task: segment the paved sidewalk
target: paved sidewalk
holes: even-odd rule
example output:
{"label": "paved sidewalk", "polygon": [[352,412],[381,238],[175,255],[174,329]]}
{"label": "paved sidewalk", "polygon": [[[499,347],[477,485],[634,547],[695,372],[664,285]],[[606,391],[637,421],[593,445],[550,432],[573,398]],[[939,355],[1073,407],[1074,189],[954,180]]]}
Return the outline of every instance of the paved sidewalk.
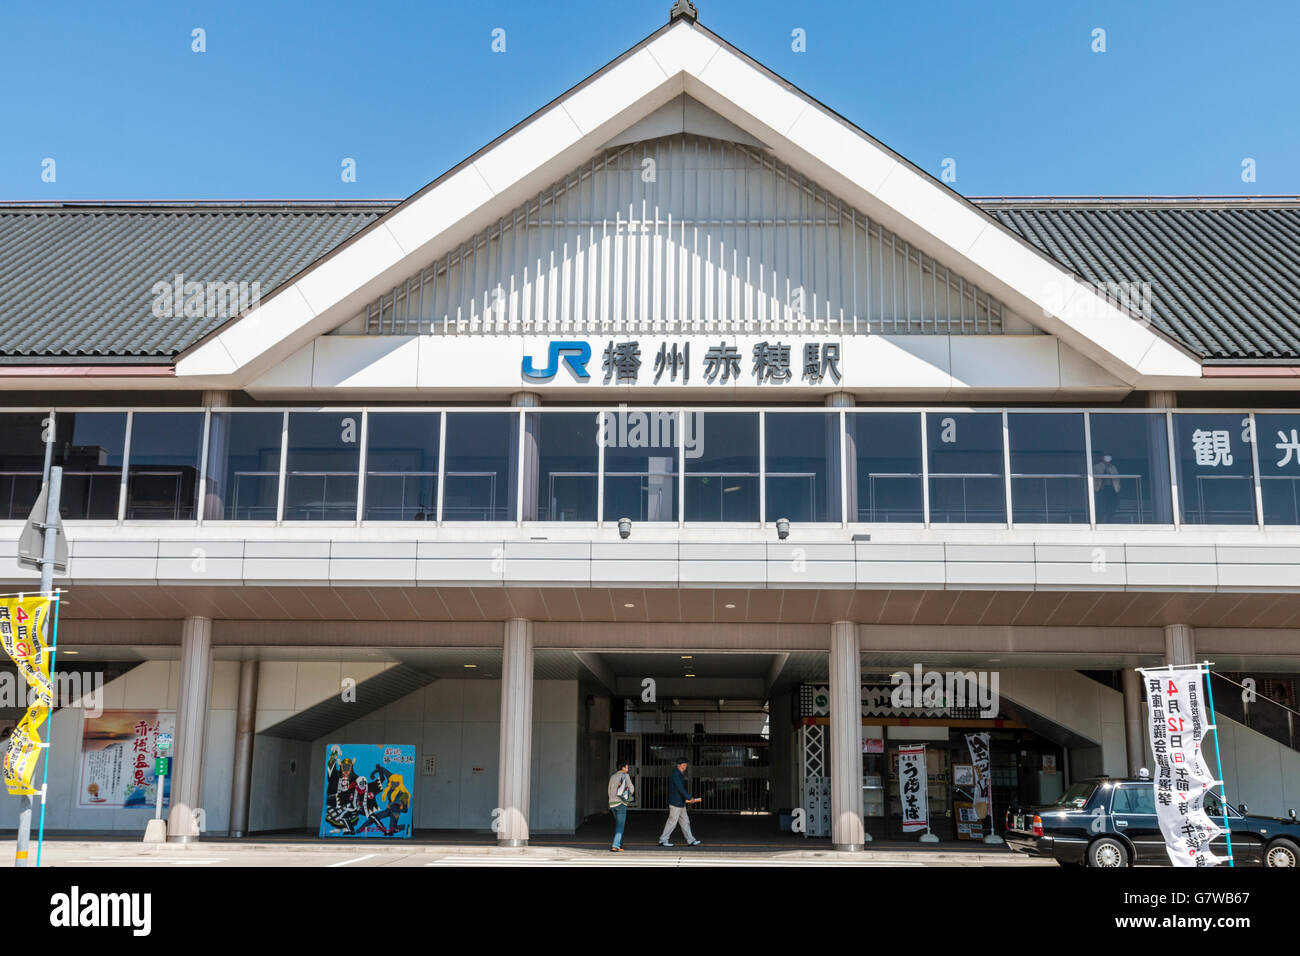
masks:
{"label": "paved sidewalk", "polygon": [[[506,848],[474,843],[380,843],[376,841],[236,841],[215,837],[193,844],[147,845],[135,840],[47,840],[42,851],[42,867],[161,867],[184,868],[235,867],[510,866],[878,866],[890,867],[1054,865],[1047,861],[1033,860],[1002,849],[900,848],[875,848],[855,853],[839,853],[829,849],[733,851],[727,848],[633,847],[621,854],[572,846],[532,846],[525,848]],[[13,858],[13,840],[0,843],[0,858]]]}

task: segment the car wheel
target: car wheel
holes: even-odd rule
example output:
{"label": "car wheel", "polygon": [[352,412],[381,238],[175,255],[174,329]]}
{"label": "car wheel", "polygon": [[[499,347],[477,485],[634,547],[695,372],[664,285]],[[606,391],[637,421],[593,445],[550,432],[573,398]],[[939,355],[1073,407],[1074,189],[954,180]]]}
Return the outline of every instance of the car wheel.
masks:
{"label": "car wheel", "polygon": [[1091,867],[1124,867],[1128,866],[1129,854],[1124,844],[1114,838],[1101,838],[1089,846],[1087,854],[1087,865]]}
{"label": "car wheel", "polygon": [[1300,846],[1286,838],[1279,838],[1268,845],[1265,852],[1264,865],[1270,867],[1297,867],[1300,863]]}

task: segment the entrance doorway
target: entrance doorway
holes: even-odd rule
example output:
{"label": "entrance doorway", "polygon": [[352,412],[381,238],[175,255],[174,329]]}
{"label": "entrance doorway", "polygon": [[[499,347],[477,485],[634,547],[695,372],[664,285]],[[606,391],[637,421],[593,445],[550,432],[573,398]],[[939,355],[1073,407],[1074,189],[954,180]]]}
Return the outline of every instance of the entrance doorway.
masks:
{"label": "entrance doorway", "polygon": [[611,746],[611,772],[627,759],[635,790],[632,807],[636,809],[667,810],[670,774],[680,760],[688,760],[691,792],[703,801],[692,808],[692,813],[770,813],[772,808],[771,754],[769,737],[761,733],[707,732],[705,723],[698,723],[690,733],[623,733],[613,735]]}

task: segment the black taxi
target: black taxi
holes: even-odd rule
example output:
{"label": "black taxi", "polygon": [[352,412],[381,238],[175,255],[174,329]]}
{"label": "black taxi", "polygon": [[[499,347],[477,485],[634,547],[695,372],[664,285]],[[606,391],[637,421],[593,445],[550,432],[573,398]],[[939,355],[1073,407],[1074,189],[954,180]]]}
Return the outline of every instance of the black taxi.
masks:
{"label": "black taxi", "polygon": [[[1151,779],[1097,777],[1076,782],[1052,804],[1040,806],[1012,806],[1006,813],[1004,838],[1013,850],[1055,860],[1062,865],[1117,867],[1137,865],[1171,865],[1157,818],[1154,787]],[[1229,806],[1227,810],[1235,866],[1300,866],[1300,826],[1292,809],[1290,820],[1252,815],[1244,805],[1240,811]],[[1213,793],[1205,798],[1205,810],[1222,828],[1224,807]],[[1221,834],[1211,844],[1212,851],[1221,858],[1228,856],[1226,836]]]}

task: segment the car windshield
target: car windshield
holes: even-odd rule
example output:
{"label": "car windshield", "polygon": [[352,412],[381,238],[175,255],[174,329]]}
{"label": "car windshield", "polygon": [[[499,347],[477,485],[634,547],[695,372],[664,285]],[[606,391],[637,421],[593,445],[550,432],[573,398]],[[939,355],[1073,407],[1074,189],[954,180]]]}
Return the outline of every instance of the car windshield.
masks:
{"label": "car windshield", "polygon": [[1052,806],[1063,807],[1069,807],[1075,809],[1082,809],[1087,803],[1096,788],[1096,783],[1083,781],[1075,783],[1053,802]]}

